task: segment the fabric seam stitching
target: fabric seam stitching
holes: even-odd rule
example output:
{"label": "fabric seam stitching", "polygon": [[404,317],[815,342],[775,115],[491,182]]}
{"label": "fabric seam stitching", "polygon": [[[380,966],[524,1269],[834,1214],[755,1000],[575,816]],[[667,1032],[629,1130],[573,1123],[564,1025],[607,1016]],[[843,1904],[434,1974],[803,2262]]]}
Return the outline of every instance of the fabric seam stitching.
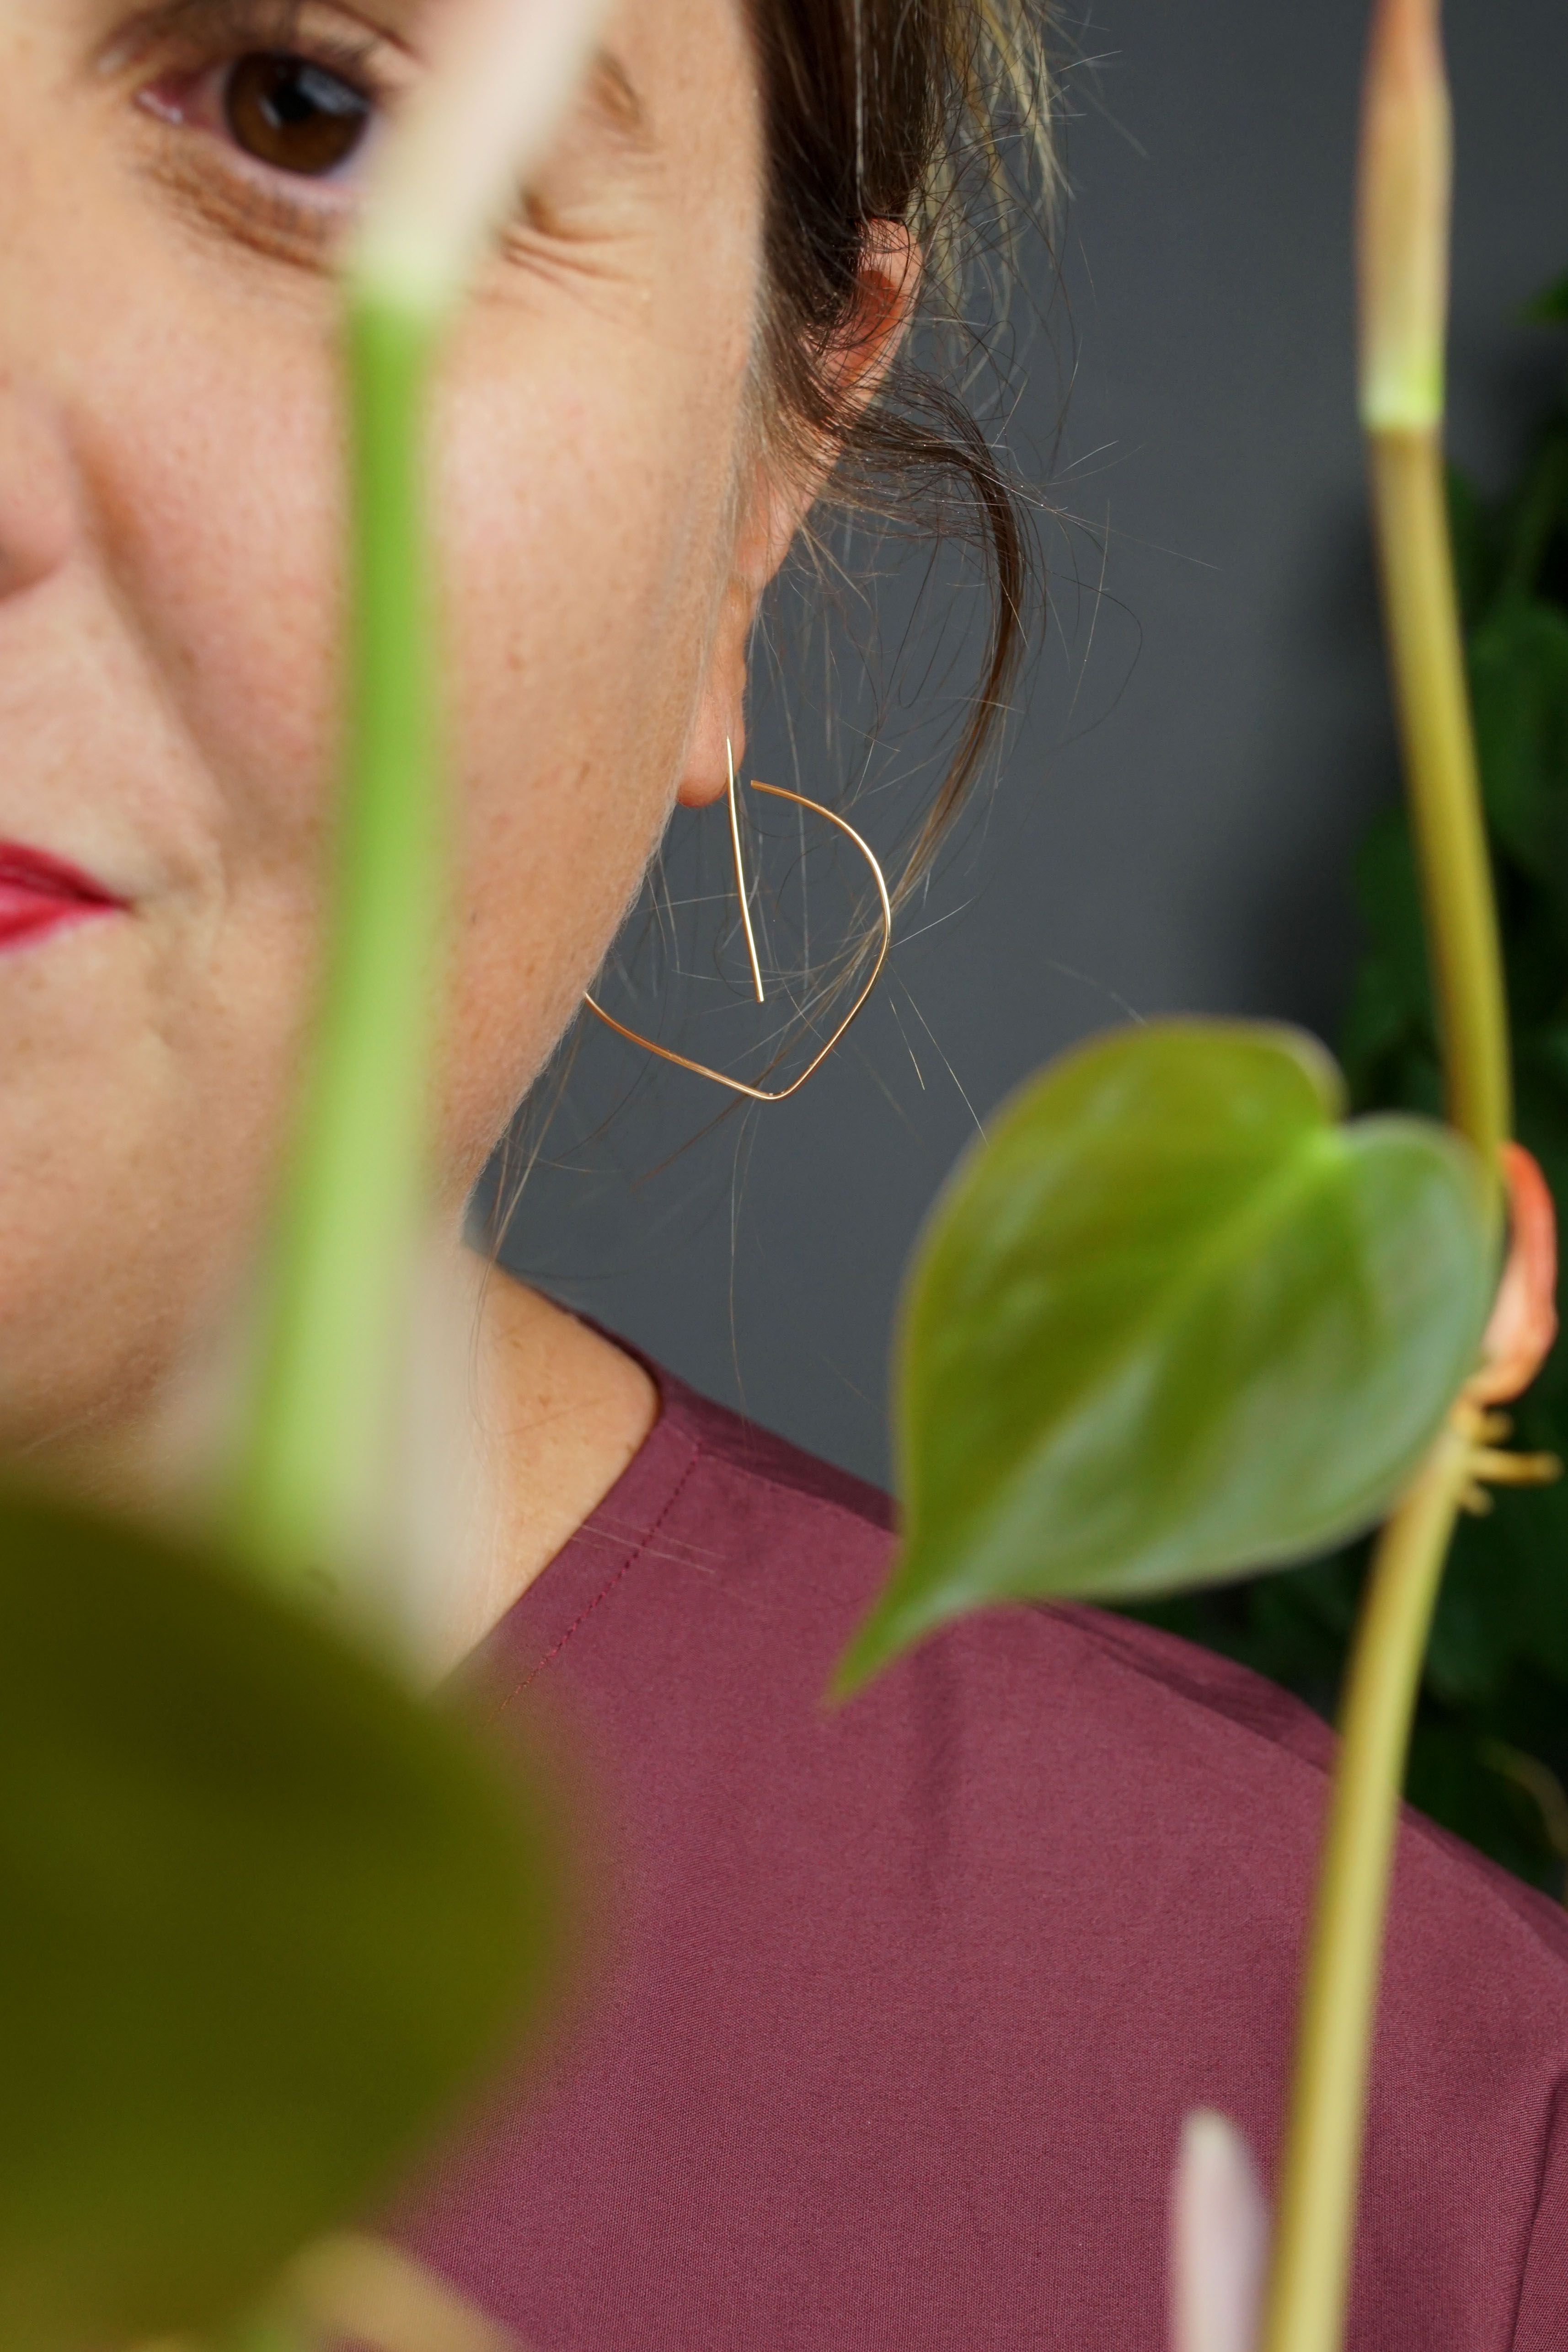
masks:
{"label": "fabric seam stitching", "polygon": [[692,1440],[692,1454],[658,1514],[601,1589],[589,1601],[549,1648],[491,1710],[492,1718],[518,1698],[559,1655],[582,1624],[612,1593],[647,1550],[677,1502],[703,1454],[699,1441]]}

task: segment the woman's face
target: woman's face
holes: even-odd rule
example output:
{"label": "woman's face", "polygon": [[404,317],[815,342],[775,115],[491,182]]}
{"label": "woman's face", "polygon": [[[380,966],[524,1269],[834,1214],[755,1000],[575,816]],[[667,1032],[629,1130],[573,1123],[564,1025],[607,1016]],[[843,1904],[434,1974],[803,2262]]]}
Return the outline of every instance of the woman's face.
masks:
{"label": "woman's face", "polygon": [[[136,1410],[233,1289],[265,1202],[307,1008],[334,799],[343,440],[331,268],[382,112],[421,72],[415,0],[0,0],[0,1442],[29,1443]],[[455,998],[442,1116],[446,1199],[456,1203],[588,983],[674,797],[706,798],[723,782],[725,732],[739,735],[746,624],[791,520],[752,460],[747,403],[759,257],[759,138],[754,76],[737,0],[632,0],[611,22],[595,81],[454,341],[434,436],[461,837]],[[75,901],[44,860],[74,868],[96,894]]]}

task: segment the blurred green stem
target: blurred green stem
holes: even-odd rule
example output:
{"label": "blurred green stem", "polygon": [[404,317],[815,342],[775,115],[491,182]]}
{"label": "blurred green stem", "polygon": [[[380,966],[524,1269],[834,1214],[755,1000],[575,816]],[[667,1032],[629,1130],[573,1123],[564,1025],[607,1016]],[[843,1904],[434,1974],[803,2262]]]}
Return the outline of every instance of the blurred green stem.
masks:
{"label": "blurred green stem", "polygon": [[[1501,964],[1448,521],[1446,479],[1437,428],[1374,432],[1368,438],[1372,490],[1383,581],[1385,617],[1425,908],[1442,1045],[1449,1120],[1477,1149],[1485,1170],[1497,1176],[1500,1149],[1512,1129],[1508,1037]],[[1493,1187],[1494,1213],[1500,1219],[1500,1187]]]}
{"label": "blurred green stem", "polygon": [[425,1131],[444,870],[439,805],[430,572],[420,450],[435,324],[424,312],[350,299],[347,314],[351,506],[348,764],[329,954],[297,1148],[287,1173],[267,1290],[259,1374],[234,1496],[236,1535],[245,1551],[270,1572],[291,1579],[322,1569],[341,1552],[371,1481],[386,1466],[412,1278],[426,1194]]}
{"label": "blurred green stem", "polygon": [[1380,1537],[1349,1671],[1299,2037],[1280,2193],[1275,2258],[1271,2269],[1265,2352],[1337,2352],[1343,2336],[1370,2061],[1393,1853],[1409,1736],[1432,1612],[1461,1494],[1470,1475],[1470,1438],[1457,1415]]}

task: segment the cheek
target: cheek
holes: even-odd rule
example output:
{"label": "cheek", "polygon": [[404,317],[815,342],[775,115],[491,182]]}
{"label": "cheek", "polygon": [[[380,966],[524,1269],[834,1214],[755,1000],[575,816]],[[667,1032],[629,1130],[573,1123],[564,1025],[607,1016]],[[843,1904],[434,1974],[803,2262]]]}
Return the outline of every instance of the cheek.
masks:
{"label": "cheek", "polygon": [[730,567],[729,498],[739,425],[745,350],[716,351],[710,333],[702,349],[627,336],[601,350],[532,351],[464,369],[447,412],[443,483],[450,653],[457,698],[464,847],[458,993],[448,1097],[459,1158],[468,1164],[481,1156],[533,1078],[597,969],[669,812],[705,672],[708,641]]}
{"label": "cheek", "polygon": [[157,362],[134,345],[105,356],[96,447],[88,452],[111,562],[123,574],[139,635],[220,803],[216,819],[227,842],[265,856],[272,869],[318,835],[337,715],[336,646],[341,588],[342,477],[340,395],[328,349],[305,339],[287,341],[256,367],[255,331],[225,338],[206,318],[183,335],[167,315]]}
{"label": "cheek", "polygon": [[[700,285],[668,267],[647,299],[551,295],[476,304],[450,356],[434,427],[460,856],[455,1011],[445,1075],[445,1158],[455,1189],[467,1181],[543,1062],[598,964],[669,812],[729,557],[728,500],[747,374],[750,238],[740,231],[724,268],[733,332],[715,332],[713,269]],[[256,1076],[264,1097],[284,1083],[306,990],[337,765],[344,466],[341,399],[327,295],[312,309],[286,307],[263,336],[249,304],[232,312],[222,289],[173,270],[128,313],[105,300],[76,410],[99,531],[153,689],[183,741],[178,788],[148,779],[191,835],[190,867],[201,873],[204,989],[225,1004],[225,1036],[186,1040],[197,1063],[220,1041]]]}
{"label": "cheek", "polygon": [[168,306],[159,367],[133,352],[105,372],[100,450],[89,456],[105,551],[143,684],[124,704],[153,700],[167,722],[163,758],[143,755],[124,780],[171,887],[147,921],[147,1017],[162,1041],[169,1083],[156,1102],[162,1150],[191,1164],[192,1223],[216,1228],[240,1201],[246,1223],[270,1181],[273,1144],[294,1085],[298,1044],[311,1003],[338,761],[343,496],[339,396],[329,341],[270,349],[258,367],[255,333],[222,337],[206,320],[182,334],[180,310]]}

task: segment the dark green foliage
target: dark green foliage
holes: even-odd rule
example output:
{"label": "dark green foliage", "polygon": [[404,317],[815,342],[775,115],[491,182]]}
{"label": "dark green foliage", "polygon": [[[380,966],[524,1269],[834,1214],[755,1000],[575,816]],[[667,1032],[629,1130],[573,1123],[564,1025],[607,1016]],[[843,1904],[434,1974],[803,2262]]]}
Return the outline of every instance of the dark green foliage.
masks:
{"label": "dark green foliage", "polygon": [[1530,320],[1543,323],[1568,320],[1568,275],[1545,289],[1530,306],[1525,315]]}
{"label": "dark green foliage", "polygon": [[559,1941],[559,1861],[547,1798],[517,1773],[497,1774],[444,1715],[314,1619],[197,1555],[77,1511],[10,1499],[0,1505],[0,2340],[9,2352],[65,2352],[204,2328],[231,2315],[308,2236],[353,2214],[500,2048],[552,1978]]}
{"label": "dark green foliage", "polygon": [[[1540,1160],[1557,1203],[1560,1230],[1568,1224],[1568,403],[1543,425],[1516,490],[1492,508],[1456,477],[1452,508],[1486,803],[1507,961],[1520,1138]],[[1534,1883],[1561,1892],[1568,1846],[1568,1484],[1544,1491],[1500,1491],[1490,1517],[1463,1522],[1445,1580],[1427,1664],[1408,1786],[1421,1808]],[[1368,941],[1342,1044],[1356,1106],[1436,1111],[1440,1097],[1437,1059],[1410,841],[1403,812],[1379,821],[1360,853],[1355,881]],[[1147,1610],[1155,1621],[1243,1659],[1332,1713],[1364,1561],[1360,1552],[1280,1577]],[[1561,1340],[1514,1417],[1521,1445],[1568,1455],[1568,1346]],[[1568,278],[1534,307],[1538,319],[1568,320]]]}
{"label": "dark green foliage", "polygon": [[1095,1038],[1027,1083],[962,1163],[936,1205],[912,1268],[900,1333],[897,1422],[904,1538],[892,1581],[840,1673],[846,1690],[946,1618],[1005,1599],[1103,1598],[1188,1591],[1266,1561],[1297,1560],[1375,1522],[1410,1478],[1476,1356],[1496,1274],[1480,1171],[1469,1149],[1440,1124],[1395,1116],[1343,1123],[1344,1082],[1322,1049],[1300,1032],[1258,1024],[1166,1021]]}

